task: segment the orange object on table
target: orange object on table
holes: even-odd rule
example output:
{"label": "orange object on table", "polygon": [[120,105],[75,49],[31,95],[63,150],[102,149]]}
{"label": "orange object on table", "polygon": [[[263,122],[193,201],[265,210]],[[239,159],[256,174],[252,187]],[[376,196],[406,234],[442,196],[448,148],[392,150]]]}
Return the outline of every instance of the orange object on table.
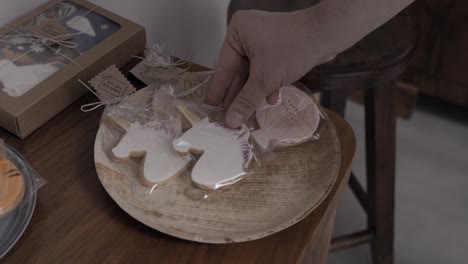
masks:
{"label": "orange object on table", "polygon": [[3,217],[17,207],[23,198],[24,194],[25,187],[23,177],[20,172],[15,165],[6,158],[5,148],[3,140],[0,139],[0,217]]}

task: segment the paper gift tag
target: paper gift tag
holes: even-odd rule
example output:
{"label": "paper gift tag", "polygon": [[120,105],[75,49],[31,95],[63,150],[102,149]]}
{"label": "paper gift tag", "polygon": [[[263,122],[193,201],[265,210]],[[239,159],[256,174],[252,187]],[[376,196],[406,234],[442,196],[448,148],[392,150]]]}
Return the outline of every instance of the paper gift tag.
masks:
{"label": "paper gift tag", "polygon": [[135,66],[130,72],[130,73],[143,82],[147,85],[150,85],[162,79],[164,80],[176,78],[179,75],[184,72],[184,69],[172,67],[169,68],[155,67],[148,66],[141,62]]}
{"label": "paper gift tag", "polygon": [[70,32],[67,31],[64,26],[63,26],[57,21],[49,21],[42,23],[39,25],[32,28],[31,27],[31,32],[35,35],[39,36],[44,38],[53,39],[56,41],[62,41],[71,39]]}
{"label": "paper gift tag", "polygon": [[150,85],[158,81],[156,80],[158,79],[151,77],[147,77],[143,76],[143,72],[145,71],[147,66],[140,62],[134,67],[130,70],[130,73],[138,79],[147,85]]}
{"label": "paper gift tag", "polygon": [[109,67],[89,81],[91,85],[97,92],[101,100],[108,100],[129,95],[136,91],[136,89],[117,68],[114,64]]}

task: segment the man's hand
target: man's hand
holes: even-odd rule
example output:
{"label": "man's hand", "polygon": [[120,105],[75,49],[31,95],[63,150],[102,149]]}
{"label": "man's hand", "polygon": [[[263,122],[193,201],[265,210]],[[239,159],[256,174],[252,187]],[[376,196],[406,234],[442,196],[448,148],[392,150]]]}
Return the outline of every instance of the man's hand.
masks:
{"label": "man's hand", "polygon": [[312,29],[312,19],[301,12],[277,13],[249,10],[235,13],[228,28],[226,38],[220,54],[217,70],[213,78],[206,102],[213,105],[221,105],[227,112],[226,120],[228,125],[232,127],[238,127],[248,119],[266,97],[270,104],[274,104],[278,99],[278,88],[298,80],[314,66],[329,60],[336,55],[335,50],[327,47],[327,42],[321,38],[317,30]]}
{"label": "man's hand", "polygon": [[212,80],[207,99],[207,103],[213,105],[222,105],[227,112],[226,119],[228,126],[235,128],[245,122],[253,113],[263,100],[267,99],[269,103],[273,104],[277,101],[279,88],[297,81],[315,66],[330,60],[339,53],[350,47],[366,35],[391,18],[414,0],[322,0],[319,5],[302,10],[286,13],[275,13],[251,10],[247,11],[239,11],[234,14],[228,27],[227,34],[219,57],[217,70]]}

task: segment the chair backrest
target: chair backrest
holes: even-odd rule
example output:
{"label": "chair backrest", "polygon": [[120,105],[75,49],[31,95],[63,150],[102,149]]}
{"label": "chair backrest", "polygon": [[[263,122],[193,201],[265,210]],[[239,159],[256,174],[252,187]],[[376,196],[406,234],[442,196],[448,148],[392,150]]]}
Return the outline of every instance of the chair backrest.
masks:
{"label": "chair backrest", "polygon": [[249,10],[251,9],[268,11],[273,12],[288,12],[303,9],[315,5],[322,0],[231,0],[228,10],[228,22],[232,16],[234,12],[241,10]]}

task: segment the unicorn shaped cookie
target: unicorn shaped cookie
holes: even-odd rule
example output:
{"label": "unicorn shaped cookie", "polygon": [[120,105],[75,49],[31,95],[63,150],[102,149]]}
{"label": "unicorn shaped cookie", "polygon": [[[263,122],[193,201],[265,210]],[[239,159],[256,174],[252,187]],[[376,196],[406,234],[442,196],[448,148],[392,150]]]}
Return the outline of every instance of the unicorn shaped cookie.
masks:
{"label": "unicorn shaped cookie", "polygon": [[17,66],[11,61],[7,59],[2,59],[4,60],[0,60],[0,82],[3,83],[3,91],[12,97],[19,97],[23,95],[32,89],[41,82],[50,76],[59,69],[51,63],[45,64],[30,65],[22,66]]}
{"label": "unicorn shaped cookie", "polygon": [[172,144],[175,150],[183,155],[194,154],[201,154],[201,156],[194,166],[191,175],[191,179],[197,186],[207,189],[217,189],[224,186],[232,184],[242,179],[246,172],[253,155],[249,142],[249,131],[247,127],[243,126],[239,129],[234,130],[224,127],[217,123],[211,123],[207,117],[202,120],[183,106],[178,106],[179,111],[191,122],[192,127],[188,130],[180,137],[174,140]]}
{"label": "unicorn shaped cookie", "polygon": [[126,131],[126,133],[119,142],[112,150],[113,156],[118,160],[126,160],[131,157],[139,157],[143,158],[140,171],[140,178],[143,184],[151,187],[164,182],[173,177],[183,173],[191,161],[190,157],[184,157],[179,155],[172,147],[171,142],[179,133],[166,124],[156,121],[151,121],[142,125],[138,122],[128,123],[116,116],[108,115],[106,118]]}

